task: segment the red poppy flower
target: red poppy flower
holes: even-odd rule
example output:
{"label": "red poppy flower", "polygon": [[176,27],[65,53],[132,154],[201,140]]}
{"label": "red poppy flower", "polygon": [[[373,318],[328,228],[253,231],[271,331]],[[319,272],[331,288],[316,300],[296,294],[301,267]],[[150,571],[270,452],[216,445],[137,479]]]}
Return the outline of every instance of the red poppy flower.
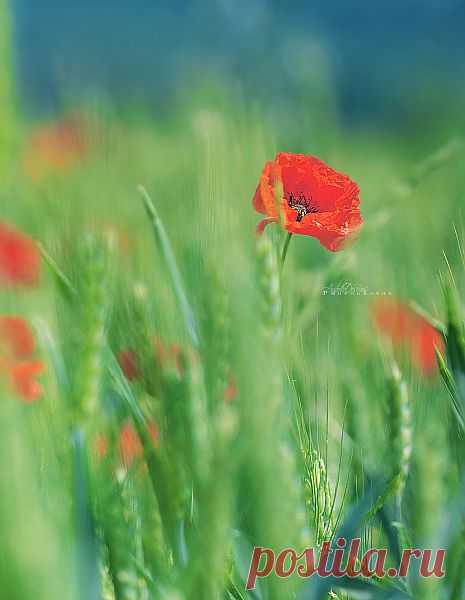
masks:
{"label": "red poppy flower", "polygon": [[121,428],[119,438],[119,444],[121,456],[123,463],[126,467],[130,466],[136,458],[140,458],[143,454],[143,448],[139,436],[130,421],[126,421]]}
{"label": "red poppy flower", "polygon": [[410,339],[412,332],[412,327],[416,322],[415,313],[407,306],[402,303],[395,300],[386,299],[382,299],[373,303],[372,308],[373,319],[378,330],[386,337],[390,338],[393,343],[397,345],[402,343],[406,340]]}
{"label": "red poppy flower", "polygon": [[24,164],[27,175],[35,181],[39,181],[50,173],[66,173],[79,162],[85,155],[88,147],[85,122],[78,118],[69,118],[51,124],[38,127],[28,140],[24,158]]}
{"label": "red poppy flower", "polygon": [[41,361],[29,359],[35,350],[35,340],[27,322],[19,316],[0,316],[0,369],[6,376],[14,392],[26,403],[30,403],[40,398],[42,394],[42,389],[36,379],[46,368]]}
{"label": "red poppy flower", "polygon": [[21,359],[29,357],[33,354],[35,347],[35,341],[33,335],[29,326],[25,320],[18,316],[0,316],[0,353],[9,356],[14,359]]}
{"label": "red poppy flower", "polygon": [[[175,343],[168,345],[164,344],[159,338],[154,337],[152,341],[153,347],[154,360],[159,364],[165,373],[175,372],[181,379],[183,375],[182,352],[181,347]],[[131,349],[125,349],[118,353],[117,358],[120,366],[124,374],[129,381],[134,381],[139,380],[142,376],[142,369],[140,363],[140,358],[135,350]]]}
{"label": "red poppy flower", "polygon": [[[131,466],[135,459],[140,459],[143,455],[143,447],[140,438],[131,421],[127,419],[120,430],[119,441],[119,446],[122,462],[127,469]],[[154,421],[150,421],[147,425],[147,430],[154,448],[159,447],[159,433],[157,425]]]}
{"label": "red poppy flower", "polygon": [[261,233],[266,225],[271,222],[279,222],[290,233],[307,235],[317,238],[324,247],[331,251],[339,251],[347,238],[356,232],[363,223],[359,208],[359,187],[348,176],[334,170],[316,157],[282,152],[277,154],[275,160],[266,163],[253,199],[254,209],[268,216],[257,227],[257,233]]}
{"label": "red poppy flower", "polygon": [[42,388],[35,378],[45,371],[45,365],[40,361],[16,361],[8,365],[8,371],[11,384],[13,389],[20,398],[26,403],[31,403],[39,399],[42,395]]}
{"label": "red poppy flower", "polygon": [[136,354],[133,350],[127,349],[129,350],[124,350],[118,353],[117,357],[119,365],[125,376],[129,381],[134,381],[140,378],[141,374],[141,369],[139,364],[139,360]]}
{"label": "red poppy flower", "polygon": [[436,375],[438,368],[436,354],[436,350],[443,354],[445,353],[445,344],[441,333],[428,321],[407,305],[395,299],[381,299],[374,303],[372,307],[373,320],[379,332],[397,346],[403,346],[408,349],[413,363],[420,372],[427,376]]}
{"label": "red poppy flower", "polygon": [[40,268],[40,256],[36,246],[32,239],[31,239],[4,222],[0,222],[0,286],[10,285],[15,286],[30,286],[36,284],[39,278]]}

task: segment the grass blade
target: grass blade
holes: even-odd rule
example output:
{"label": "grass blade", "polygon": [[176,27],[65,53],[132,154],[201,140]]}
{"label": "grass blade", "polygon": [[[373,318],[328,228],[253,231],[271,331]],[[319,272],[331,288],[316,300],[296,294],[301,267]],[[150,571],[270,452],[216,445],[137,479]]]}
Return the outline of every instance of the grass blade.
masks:
{"label": "grass blade", "polygon": [[192,309],[188,301],[181,275],[171,244],[163,224],[149,195],[146,189],[142,185],[137,188],[142,196],[147,214],[151,222],[157,246],[164,260],[170,275],[174,291],[191,341],[194,347],[198,347],[199,343],[199,338],[197,328]]}
{"label": "grass blade", "polygon": [[50,270],[56,282],[58,288],[66,300],[69,302],[74,299],[77,293],[75,289],[69,280],[52,257],[47,251],[42,244],[38,243],[38,247],[43,258]]}

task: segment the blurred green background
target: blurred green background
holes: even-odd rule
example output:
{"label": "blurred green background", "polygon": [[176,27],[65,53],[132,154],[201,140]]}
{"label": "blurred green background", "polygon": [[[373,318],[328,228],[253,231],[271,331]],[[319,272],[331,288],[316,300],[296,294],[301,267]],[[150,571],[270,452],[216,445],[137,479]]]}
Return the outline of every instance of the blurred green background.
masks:
{"label": "blurred green background", "polygon": [[[457,1],[368,3],[244,2],[142,2],[0,0],[0,99],[0,216],[41,243],[77,291],[70,304],[56,285],[57,271],[43,264],[40,286],[33,290],[0,290],[0,312],[24,315],[35,329],[39,354],[47,364],[41,401],[24,407],[6,387],[2,396],[0,527],[3,539],[0,581],[7,599],[102,598],[131,599],[295,598],[301,583],[270,580],[254,596],[244,593],[244,574],[253,544],[303,547],[333,533],[366,488],[365,472],[389,477],[399,462],[394,446],[410,424],[392,418],[391,348],[379,343],[369,314],[373,300],[386,294],[416,303],[439,320],[446,320],[442,284],[450,268],[459,291],[463,289],[464,123],[464,3]],[[250,204],[263,164],[279,151],[315,154],[359,183],[364,227],[357,242],[343,253],[330,254],[311,238],[294,236],[282,277],[275,262],[285,234],[273,227],[257,252],[254,228],[259,219]],[[462,464],[449,397],[438,376],[426,380],[412,366],[408,356],[396,354],[407,387],[413,430],[412,454],[399,527],[405,543],[433,543],[458,493]],[[169,368],[131,386],[114,369],[110,354],[138,345],[146,349],[152,335],[183,348],[187,378]],[[149,191],[170,240],[200,335],[199,360],[192,358],[193,341],[166,258],[166,248],[153,246],[153,233],[137,188],[141,183]],[[148,470],[114,468],[118,432],[129,415],[142,433],[145,419],[157,419],[162,443],[154,458],[144,438]],[[414,598],[463,598],[463,541],[450,551],[452,566],[445,584],[412,585]],[[115,444],[106,463],[95,458],[93,437],[102,432]],[[385,543],[386,534],[376,522],[363,523],[364,544]],[[347,284],[367,290],[367,295],[325,295],[323,289]],[[238,394],[233,404],[222,403],[222,391],[233,372]],[[327,590],[320,596],[310,591],[301,598],[328,598]],[[108,259],[104,249],[109,237],[114,247]],[[464,520],[451,523],[460,534]],[[309,440],[298,437],[308,426]]]}

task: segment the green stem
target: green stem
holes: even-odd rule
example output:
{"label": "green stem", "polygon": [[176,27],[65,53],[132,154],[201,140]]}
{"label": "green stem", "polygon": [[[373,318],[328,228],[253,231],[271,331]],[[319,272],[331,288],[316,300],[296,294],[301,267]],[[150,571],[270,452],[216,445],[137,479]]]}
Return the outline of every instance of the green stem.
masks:
{"label": "green stem", "polygon": [[283,247],[281,258],[281,268],[283,268],[285,261],[289,245],[293,234],[289,232]]}

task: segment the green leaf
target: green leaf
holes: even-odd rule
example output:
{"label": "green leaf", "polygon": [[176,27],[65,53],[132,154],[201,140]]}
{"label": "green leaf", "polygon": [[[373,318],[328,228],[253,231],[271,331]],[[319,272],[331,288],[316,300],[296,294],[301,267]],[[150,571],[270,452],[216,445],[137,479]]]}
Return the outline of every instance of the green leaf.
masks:
{"label": "green leaf", "polygon": [[198,347],[199,343],[199,338],[197,330],[197,326],[192,309],[188,301],[181,275],[171,244],[163,224],[147,191],[142,185],[138,189],[141,194],[143,199],[147,214],[151,222],[157,246],[169,272],[176,297],[191,341],[194,347]]}
{"label": "green leaf", "polygon": [[436,356],[440,373],[449,394],[451,402],[451,406],[454,414],[461,429],[465,432],[465,421],[462,404],[459,396],[453,374],[452,374],[447,365],[442,354],[438,351],[436,351]]}
{"label": "green leaf", "polygon": [[49,268],[55,280],[57,286],[62,295],[67,302],[71,302],[75,297],[77,293],[75,289],[69,280],[49,253],[45,249],[39,242],[38,247],[45,262]]}
{"label": "green leaf", "polygon": [[446,340],[446,351],[448,364],[450,371],[446,367],[443,360],[439,360],[439,366],[442,377],[451,396],[453,404],[453,411],[462,429],[464,429],[465,403],[465,342],[464,329],[461,312],[461,308],[454,283],[450,281],[446,283],[444,291],[448,318]]}

